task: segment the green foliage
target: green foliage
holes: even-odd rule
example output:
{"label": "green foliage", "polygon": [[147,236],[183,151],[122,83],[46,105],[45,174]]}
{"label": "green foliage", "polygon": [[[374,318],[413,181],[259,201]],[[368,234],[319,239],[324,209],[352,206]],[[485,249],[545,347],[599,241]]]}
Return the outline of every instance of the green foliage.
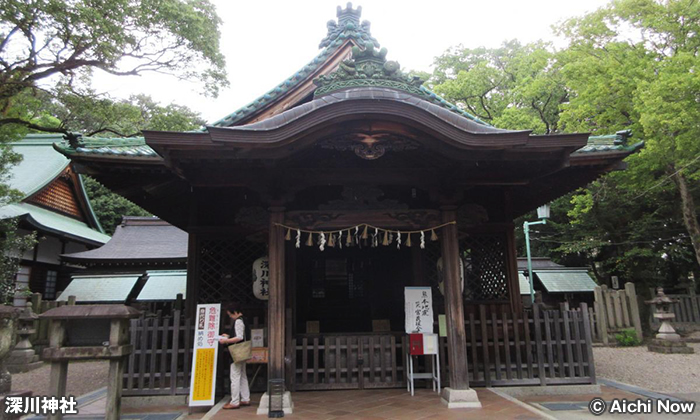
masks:
{"label": "green foliage", "polygon": [[16,273],[19,271],[21,256],[35,245],[36,241],[36,232],[26,235],[22,235],[17,232],[17,219],[5,219],[0,221],[0,304],[12,304],[14,296],[16,291],[15,280]]}
{"label": "green foliage", "polygon": [[637,346],[641,345],[642,343],[639,337],[638,337],[635,329],[624,329],[619,333],[614,335],[617,342],[620,346],[626,347]]}
{"label": "green foliage", "polygon": [[470,49],[460,46],[452,49],[436,59],[433,77],[429,82],[436,92],[483,120],[501,128],[516,129],[530,129],[538,133],[552,133],[558,131],[559,106],[567,97],[564,82],[550,45],[542,42],[524,45],[514,40],[504,43],[502,47],[494,49],[479,48]]}
{"label": "green foliage", "polygon": [[117,227],[121,222],[123,216],[151,216],[151,214],[142,209],[125,198],[114,193],[92,178],[88,176],[83,176],[84,186],[91,203],[93,209],[101,225],[107,234],[112,235]]}
{"label": "green foliage", "polygon": [[[627,158],[628,170],[609,174],[586,187],[552,202],[552,216],[546,225],[539,225],[530,232],[533,255],[548,256],[565,265],[589,265],[602,285],[614,274],[626,281],[672,286],[685,279],[690,271],[699,272],[700,238],[693,243],[693,218],[698,219],[692,202],[700,199],[700,191],[693,183],[700,179],[700,110],[697,105],[700,88],[699,57],[700,5],[692,0],[618,0],[595,12],[565,21],[555,30],[569,41],[569,46],[559,51],[542,42],[524,45],[512,40],[495,49],[455,47],[436,59],[434,74],[429,82],[437,92],[495,126],[510,129],[534,129],[536,133],[577,132],[609,134],[631,128],[637,139],[645,141],[645,149]],[[690,195],[679,194],[679,177],[685,177],[690,187]],[[520,228],[516,233],[520,255],[524,255],[524,240]],[[534,212],[515,222],[519,228],[525,220],[536,220]]]}
{"label": "green foliage", "polygon": [[173,104],[162,106],[147,95],[141,94],[132,96],[127,100],[115,100],[107,97],[91,98],[84,98],[74,101],[69,100],[62,103],[55,102],[48,108],[52,115],[60,122],[60,126],[71,132],[80,132],[87,136],[115,136],[126,137],[139,136],[143,130],[160,130],[185,131],[197,129],[206,123],[199,114],[185,106]]}
{"label": "green foliage", "polygon": [[[98,69],[114,75],[138,75],[148,72],[157,72],[202,83],[205,92],[215,97],[220,87],[227,85],[224,58],[219,51],[219,19],[212,4],[207,0],[116,0],[104,2],[90,0],[78,1],[46,0],[5,0],[0,12],[0,125],[18,124],[29,128],[55,132],[66,132],[67,128],[60,124],[70,119],[60,118],[58,125],[36,120],[42,117],[41,107],[25,107],[36,97],[42,105],[59,104],[69,110],[89,108],[101,99],[88,86],[93,71]],[[112,109],[115,117],[125,110]],[[112,123],[117,119],[105,115]]]}

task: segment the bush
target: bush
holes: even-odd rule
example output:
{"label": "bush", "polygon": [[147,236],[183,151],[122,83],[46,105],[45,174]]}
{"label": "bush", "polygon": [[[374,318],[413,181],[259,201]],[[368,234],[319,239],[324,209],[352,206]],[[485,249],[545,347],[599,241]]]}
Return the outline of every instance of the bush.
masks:
{"label": "bush", "polygon": [[642,344],[640,338],[638,337],[635,329],[626,329],[619,332],[621,333],[614,335],[619,345],[626,347],[633,346],[637,346]]}

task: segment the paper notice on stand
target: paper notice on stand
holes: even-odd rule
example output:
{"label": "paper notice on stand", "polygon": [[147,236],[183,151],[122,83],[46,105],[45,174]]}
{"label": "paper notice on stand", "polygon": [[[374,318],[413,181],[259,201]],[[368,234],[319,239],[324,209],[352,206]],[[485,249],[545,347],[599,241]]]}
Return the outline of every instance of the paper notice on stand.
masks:
{"label": "paper notice on stand", "polygon": [[432,296],[431,287],[405,287],[405,323],[406,333],[433,333],[433,319]]}

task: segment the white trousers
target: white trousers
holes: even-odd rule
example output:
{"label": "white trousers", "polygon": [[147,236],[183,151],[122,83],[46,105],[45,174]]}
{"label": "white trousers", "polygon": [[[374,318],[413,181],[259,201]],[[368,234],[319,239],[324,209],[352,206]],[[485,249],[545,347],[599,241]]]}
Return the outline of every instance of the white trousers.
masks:
{"label": "white trousers", "polygon": [[246,362],[240,363],[231,363],[230,369],[231,391],[231,405],[238,405],[241,401],[246,402],[250,401],[250,393],[246,370]]}

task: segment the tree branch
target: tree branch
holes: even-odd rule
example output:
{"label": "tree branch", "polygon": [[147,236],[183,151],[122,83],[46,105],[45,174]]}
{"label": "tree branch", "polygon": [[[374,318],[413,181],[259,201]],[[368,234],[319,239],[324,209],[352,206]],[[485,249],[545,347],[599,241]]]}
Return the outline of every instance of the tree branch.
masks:
{"label": "tree branch", "polygon": [[69,134],[68,130],[62,128],[42,126],[19,118],[7,118],[3,119],[0,119],[0,126],[12,124],[20,125],[30,129],[46,132],[52,133],[56,133]]}

